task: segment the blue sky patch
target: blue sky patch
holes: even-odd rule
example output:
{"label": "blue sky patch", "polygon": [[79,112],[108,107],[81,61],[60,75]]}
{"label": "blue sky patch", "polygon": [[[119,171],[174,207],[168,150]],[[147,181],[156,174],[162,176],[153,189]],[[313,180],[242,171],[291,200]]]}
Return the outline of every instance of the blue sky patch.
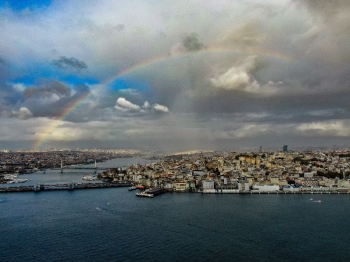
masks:
{"label": "blue sky patch", "polygon": [[8,7],[12,9],[12,10],[19,11],[23,10],[27,8],[31,9],[44,8],[50,5],[52,1],[53,0],[7,0],[0,4],[1,7]]}
{"label": "blue sky patch", "polygon": [[116,91],[124,89],[134,89],[140,91],[145,91],[149,90],[150,87],[149,87],[148,83],[141,81],[132,81],[128,79],[128,80],[121,78],[116,79],[116,80],[109,84],[110,89],[114,91]]}

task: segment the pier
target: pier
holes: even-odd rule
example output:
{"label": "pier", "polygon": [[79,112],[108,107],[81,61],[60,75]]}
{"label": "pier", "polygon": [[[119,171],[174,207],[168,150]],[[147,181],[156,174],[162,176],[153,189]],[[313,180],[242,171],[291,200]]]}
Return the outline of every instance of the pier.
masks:
{"label": "pier", "polygon": [[148,197],[153,198],[153,197],[163,193],[167,192],[165,188],[154,188],[152,189],[148,189],[142,192],[138,193],[136,193],[136,196],[143,197]]}

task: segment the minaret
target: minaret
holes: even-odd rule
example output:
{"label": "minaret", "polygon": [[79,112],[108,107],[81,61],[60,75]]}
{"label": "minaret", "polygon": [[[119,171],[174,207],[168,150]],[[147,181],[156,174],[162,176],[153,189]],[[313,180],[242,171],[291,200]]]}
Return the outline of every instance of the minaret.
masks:
{"label": "minaret", "polygon": [[63,173],[63,163],[61,159],[61,173]]}

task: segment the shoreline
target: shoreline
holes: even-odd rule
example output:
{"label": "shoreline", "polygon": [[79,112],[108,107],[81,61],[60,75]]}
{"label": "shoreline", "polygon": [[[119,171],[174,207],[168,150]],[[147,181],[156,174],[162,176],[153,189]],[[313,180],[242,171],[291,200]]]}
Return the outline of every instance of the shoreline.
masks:
{"label": "shoreline", "polygon": [[[46,183],[40,184],[36,186],[25,186],[3,187],[0,186],[0,193],[25,192],[57,191],[66,190],[87,189],[110,188],[128,187],[132,186],[130,182],[124,182],[120,183]],[[313,195],[325,195],[346,194],[350,194],[350,191],[344,192],[333,191],[317,192],[284,192],[282,191],[278,192],[270,191],[272,192],[264,191],[260,192],[256,191],[227,192],[204,192],[200,191],[190,192],[182,192],[166,191],[172,193],[199,193],[207,195],[220,195],[224,194],[245,195],[261,195],[259,194],[268,195],[276,195],[280,194],[285,195],[300,195],[304,194]]]}

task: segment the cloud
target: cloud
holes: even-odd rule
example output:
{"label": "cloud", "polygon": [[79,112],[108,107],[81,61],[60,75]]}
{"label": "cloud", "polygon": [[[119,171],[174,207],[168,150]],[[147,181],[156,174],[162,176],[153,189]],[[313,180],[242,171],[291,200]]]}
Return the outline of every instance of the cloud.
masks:
{"label": "cloud", "polygon": [[[44,81],[42,85],[40,86],[29,86],[29,87],[25,89],[23,93],[26,98],[37,97],[50,97],[51,95],[55,95],[59,97],[66,96],[70,96],[71,94],[71,89],[62,83],[57,81]],[[17,88],[16,84],[15,87]]]}
{"label": "cloud", "polygon": [[350,134],[348,123],[338,120],[329,120],[331,121],[317,122],[313,122],[301,124],[296,127],[296,131],[297,130],[304,134],[310,134],[310,136],[333,136],[348,137]]}
{"label": "cloud", "polygon": [[9,111],[14,108],[18,108],[19,106],[28,108],[34,117],[61,117],[70,108],[74,107],[74,111],[65,116],[68,119],[75,122],[86,121],[86,115],[94,115],[89,111],[93,109],[90,102],[95,98],[90,92],[89,86],[83,84],[79,84],[74,86],[68,86],[61,82],[57,81],[43,80],[39,86],[32,85],[28,87],[23,84],[19,84],[13,85],[13,89],[20,93],[19,99],[13,104],[8,103],[7,107]]}
{"label": "cloud", "polygon": [[244,91],[250,93],[257,93],[270,94],[275,93],[280,90],[283,84],[280,80],[277,84],[273,81],[268,81],[266,84],[262,85],[253,77],[253,73],[257,66],[257,56],[250,56],[240,65],[231,67],[225,72],[218,76],[210,79],[210,80],[214,87],[218,89],[233,90],[237,90]]}
{"label": "cloud", "polygon": [[169,112],[169,109],[165,106],[155,103],[152,107],[154,110],[164,112],[166,113]]}
{"label": "cloud", "polygon": [[124,112],[131,111],[140,111],[140,107],[138,105],[134,104],[122,97],[121,97],[117,99],[115,107],[116,109]]}
{"label": "cloud", "polygon": [[331,15],[336,13],[337,14],[350,10],[350,5],[349,1],[345,0],[336,0],[332,1],[324,0],[320,0],[316,1],[312,0],[294,0],[294,2],[301,3],[299,4],[304,5],[312,11],[312,12],[325,16],[326,19],[332,19],[336,17],[330,17]]}
{"label": "cloud", "polygon": [[25,120],[29,119],[32,115],[33,115],[29,109],[25,107],[22,107],[17,111],[12,110],[12,114],[20,119]]}
{"label": "cloud", "polygon": [[232,46],[236,48],[248,48],[253,47],[258,45],[264,41],[264,35],[259,31],[260,26],[258,21],[252,20],[245,23],[236,25],[228,28],[221,32],[218,38],[218,42],[222,44]]}
{"label": "cloud", "polygon": [[251,81],[251,78],[248,72],[243,68],[230,67],[225,73],[221,75],[216,78],[212,78],[211,81],[215,87],[229,89],[245,88]]}
{"label": "cloud", "polygon": [[57,60],[53,60],[52,63],[57,67],[63,69],[81,71],[79,70],[86,69],[87,67],[87,65],[85,63],[85,62],[79,60],[73,57],[67,58],[69,57],[62,56]]}
{"label": "cloud", "polygon": [[[335,143],[342,133],[347,128],[350,111],[349,95],[350,25],[349,8],[350,2],[346,0],[301,0],[233,1],[229,0],[207,1],[189,1],[179,4],[168,1],[124,1],[122,5],[118,1],[102,0],[97,2],[91,1],[52,1],[46,8],[24,13],[1,7],[2,23],[0,34],[0,119],[18,131],[12,138],[11,130],[1,126],[1,133],[15,140],[23,133],[27,139],[32,139],[70,108],[74,108],[65,118],[60,127],[52,133],[52,141],[59,137],[63,141],[66,133],[71,132],[69,139],[81,141],[87,136],[90,141],[114,141],[117,137],[132,144],[136,137],[139,145],[144,144],[163,146],[163,141],[170,141],[168,147],[210,144],[215,147],[248,143],[259,145],[260,141],[282,144],[297,141],[317,144],[317,137],[321,137],[325,143]],[[316,134],[315,139],[307,134]]]}
{"label": "cloud", "polygon": [[142,114],[154,112],[159,112],[168,113],[169,111],[168,107],[161,105],[157,103],[150,105],[148,101],[145,101],[142,106],[142,109],[139,105],[134,104],[122,97],[119,97],[116,102],[116,104],[114,108],[118,110],[118,111],[134,113],[142,113]]}
{"label": "cloud", "polygon": [[188,52],[197,51],[201,50],[204,46],[204,44],[200,42],[199,38],[197,33],[193,33],[183,38],[182,43],[182,44]]}

